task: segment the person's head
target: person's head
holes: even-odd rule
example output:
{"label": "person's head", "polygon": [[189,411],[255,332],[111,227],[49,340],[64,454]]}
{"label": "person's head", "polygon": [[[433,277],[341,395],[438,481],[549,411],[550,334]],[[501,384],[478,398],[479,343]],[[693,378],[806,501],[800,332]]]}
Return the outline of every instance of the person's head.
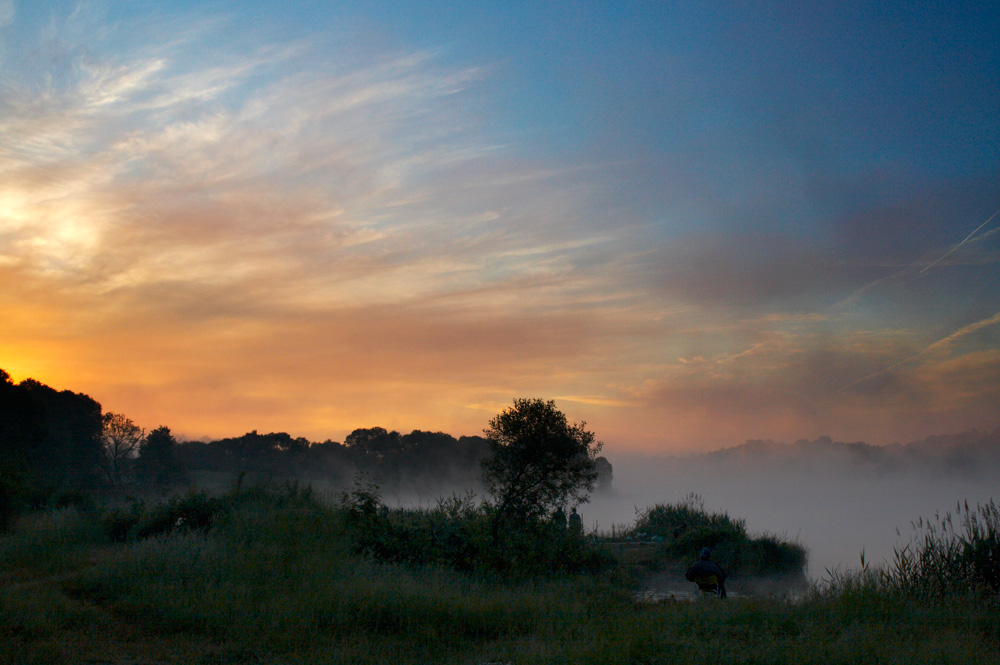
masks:
{"label": "person's head", "polygon": [[706,547],[701,550],[699,558],[703,561],[706,561],[710,559],[711,553],[710,548]]}

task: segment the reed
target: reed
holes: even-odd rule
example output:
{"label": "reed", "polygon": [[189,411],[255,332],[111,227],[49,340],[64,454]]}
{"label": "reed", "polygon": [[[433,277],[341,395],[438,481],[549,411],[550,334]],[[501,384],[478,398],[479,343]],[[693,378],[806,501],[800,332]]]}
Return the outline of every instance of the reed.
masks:
{"label": "reed", "polygon": [[1000,593],[1000,508],[992,501],[972,507],[966,502],[958,503],[954,512],[935,515],[933,519],[920,519],[912,524],[914,532],[909,542],[895,548],[892,560],[882,567],[869,567],[862,552],[860,569],[844,571],[829,571],[826,586],[831,593],[871,594],[902,597],[915,600],[982,599],[995,601]]}

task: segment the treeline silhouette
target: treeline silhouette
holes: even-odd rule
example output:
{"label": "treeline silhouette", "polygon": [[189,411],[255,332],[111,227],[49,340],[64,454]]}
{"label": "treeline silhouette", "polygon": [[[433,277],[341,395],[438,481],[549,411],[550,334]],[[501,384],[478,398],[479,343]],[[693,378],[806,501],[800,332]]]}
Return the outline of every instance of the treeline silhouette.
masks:
{"label": "treeline silhouette", "polygon": [[[332,488],[350,486],[360,474],[378,485],[384,496],[432,499],[455,491],[480,490],[481,462],[490,454],[487,439],[478,436],[455,437],[446,433],[415,430],[406,435],[379,427],[356,429],[341,443],[329,440],[317,443],[282,432],[261,434],[255,430],[238,437],[207,441],[178,441],[165,425],[147,433],[122,414],[102,413],[101,404],[85,394],[56,390],[30,378],[14,385],[7,371],[0,369],[0,528],[22,507],[64,504],[95,493],[120,493],[185,486],[207,487],[229,483],[233,477],[250,475],[252,479],[269,480],[295,479]],[[604,457],[598,459],[599,487],[610,487],[613,467]]]}
{"label": "treeline silhouette", "polygon": [[102,417],[100,404],[86,395],[67,391],[57,391],[30,378],[14,386],[7,371],[0,369],[0,513],[9,514],[18,499],[37,499],[34,495],[60,488],[82,489],[99,487],[103,482]]}
{"label": "treeline silhouette", "polygon": [[242,472],[277,477],[292,477],[310,482],[323,481],[339,485],[349,484],[359,472],[372,479],[388,494],[404,495],[436,493],[443,489],[478,488],[481,461],[490,453],[486,440],[478,436],[454,437],[446,433],[415,430],[406,435],[379,427],[354,430],[342,443],[327,440],[318,444],[284,433],[261,434],[253,431],[238,437],[205,442],[185,442],[176,444],[174,458],[178,466],[190,473],[200,471],[220,473]]}

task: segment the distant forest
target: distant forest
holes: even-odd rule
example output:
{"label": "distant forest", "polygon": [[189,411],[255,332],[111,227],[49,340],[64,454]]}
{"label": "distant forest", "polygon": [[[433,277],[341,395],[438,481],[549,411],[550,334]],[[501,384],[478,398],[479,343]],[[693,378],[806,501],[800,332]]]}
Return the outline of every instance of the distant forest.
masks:
{"label": "distant forest", "polygon": [[[264,434],[253,431],[237,437],[208,441],[177,441],[165,425],[147,433],[122,414],[102,413],[101,405],[85,394],[56,390],[30,378],[15,385],[7,372],[0,368],[0,502],[28,498],[30,503],[43,503],[61,492],[93,490],[131,490],[145,487],[210,486],[241,476],[251,481],[296,479],[306,483],[333,488],[350,486],[360,474],[388,496],[431,499],[457,491],[480,490],[481,463],[490,452],[486,439],[479,436],[456,437],[442,432],[411,431],[408,435],[378,427],[353,430],[342,443],[329,440],[317,443],[281,432]],[[602,456],[597,460],[598,490],[610,488],[613,466]]]}
{"label": "distant forest", "polygon": [[[8,373],[0,368],[0,514],[10,509],[13,502],[43,505],[59,495],[79,491],[135,491],[185,486],[212,488],[241,476],[251,481],[296,479],[319,487],[334,489],[350,486],[360,474],[388,498],[432,500],[455,491],[480,490],[481,463],[490,452],[486,439],[480,436],[455,437],[446,433],[415,430],[406,435],[379,427],[356,429],[342,441],[313,442],[284,433],[251,433],[212,441],[177,441],[165,425],[147,433],[122,414],[104,413],[99,403],[85,394],[54,389],[30,378],[14,385]],[[827,437],[787,444],[761,439],[688,458],[687,462],[709,465],[793,469],[816,465],[874,475],[913,471],[973,478],[1000,469],[1000,428],[991,432],[970,431],[958,434],[930,436],[918,441],[888,445],[837,442]],[[610,489],[614,470],[605,457],[597,458],[598,491]],[[680,467],[686,460],[675,457]]]}

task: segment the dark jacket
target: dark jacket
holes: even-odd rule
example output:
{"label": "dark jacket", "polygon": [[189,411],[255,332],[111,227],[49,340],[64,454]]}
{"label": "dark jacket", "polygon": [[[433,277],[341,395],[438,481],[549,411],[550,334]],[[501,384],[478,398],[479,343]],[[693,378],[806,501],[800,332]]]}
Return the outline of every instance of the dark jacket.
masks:
{"label": "dark jacket", "polygon": [[720,566],[711,560],[700,560],[689,568],[686,574],[687,580],[697,583],[698,579],[715,576],[718,584],[719,594],[720,598],[726,598],[726,593],[724,583],[726,578],[726,574]]}

